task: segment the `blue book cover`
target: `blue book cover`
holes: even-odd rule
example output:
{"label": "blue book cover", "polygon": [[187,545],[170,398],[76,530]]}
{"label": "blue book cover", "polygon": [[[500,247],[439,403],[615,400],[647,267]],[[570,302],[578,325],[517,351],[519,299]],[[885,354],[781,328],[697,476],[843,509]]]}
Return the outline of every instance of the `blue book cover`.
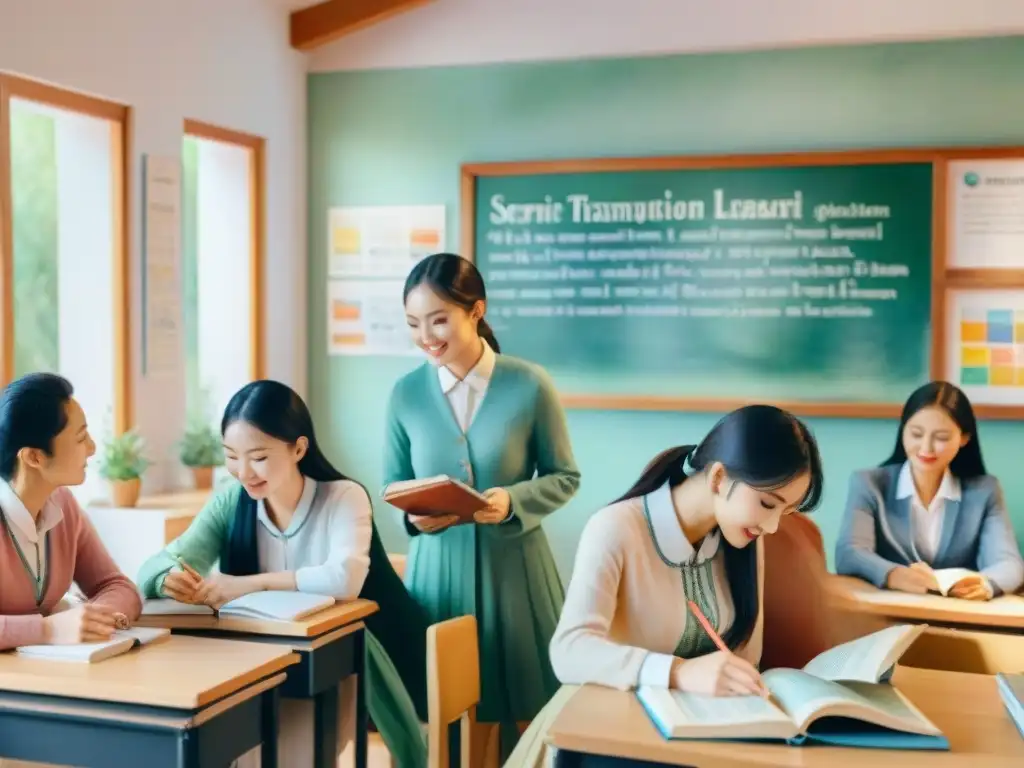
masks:
{"label": "blue book cover", "polygon": [[1014,674],[998,673],[996,677],[997,684],[1000,695],[1009,716],[1024,738],[1024,673]]}

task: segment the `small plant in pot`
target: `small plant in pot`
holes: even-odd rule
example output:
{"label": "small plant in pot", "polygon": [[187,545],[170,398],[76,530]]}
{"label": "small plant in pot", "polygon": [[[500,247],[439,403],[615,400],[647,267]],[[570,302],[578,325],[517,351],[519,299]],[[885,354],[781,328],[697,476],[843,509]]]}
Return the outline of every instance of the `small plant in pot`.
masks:
{"label": "small plant in pot", "polygon": [[111,436],[105,441],[100,466],[100,475],[110,483],[113,505],[117,507],[133,507],[137,504],[141,488],[141,478],[151,462],[145,457],[145,441],[137,431],[133,429],[116,436]]}
{"label": "small plant in pot", "polygon": [[205,422],[193,420],[186,430],[180,444],[180,459],[183,465],[189,467],[192,471],[196,488],[202,490],[210,489],[213,485],[213,473],[215,468],[223,464],[224,456],[221,438],[218,432]]}

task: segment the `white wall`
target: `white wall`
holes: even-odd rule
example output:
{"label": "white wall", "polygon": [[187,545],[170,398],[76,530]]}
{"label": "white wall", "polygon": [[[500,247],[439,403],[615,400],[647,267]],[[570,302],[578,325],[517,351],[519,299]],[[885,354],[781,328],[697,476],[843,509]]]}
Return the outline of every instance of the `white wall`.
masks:
{"label": "white wall", "polygon": [[197,239],[198,351],[199,384],[208,394],[209,416],[216,424],[231,395],[249,380],[250,368],[249,322],[250,312],[249,276],[250,268],[250,150],[234,145],[199,139],[197,143],[198,152],[197,173]]}
{"label": "white wall", "polygon": [[140,373],[140,156],[145,153],[181,156],[183,120],[187,117],[263,136],[267,139],[267,212],[265,282],[267,293],[265,312],[267,375],[285,381],[304,394],[306,382],[305,56],[292,50],[288,44],[287,8],[270,0],[88,0],[0,0],[0,69],[129,104],[134,108],[131,169],[132,345],[136,422],[151,444],[150,455],[159,462],[146,476],[150,490],[177,476],[174,446],[184,422],[184,370],[159,378],[143,378]]}
{"label": "white wall", "polygon": [[468,0],[439,0],[364,30],[312,52],[310,71],[414,67],[479,63],[694,52],[1010,34],[1024,32],[1024,2],[1020,0],[720,0]]}

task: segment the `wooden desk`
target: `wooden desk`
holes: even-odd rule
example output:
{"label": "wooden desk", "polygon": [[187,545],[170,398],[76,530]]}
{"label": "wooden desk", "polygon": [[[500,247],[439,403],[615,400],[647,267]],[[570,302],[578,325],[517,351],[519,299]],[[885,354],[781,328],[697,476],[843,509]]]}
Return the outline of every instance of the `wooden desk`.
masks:
{"label": "wooden desk", "polygon": [[29,659],[10,653],[0,654],[0,757],[97,768],[197,768],[212,765],[225,765],[261,743],[262,765],[277,765],[277,694],[286,679],[286,670],[300,658],[288,648],[194,637],[173,637],[95,664]]}
{"label": "wooden desk", "polygon": [[834,604],[839,609],[904,621],[916,621],[938,626],[965,626],[991,629],[1024,630],[1024,596],[1016,595],[1002,596],[987,602],[969,601],[933,595],[918,595],[878,589],[871,584],[855,578],[830,575],[828,579],[828,593]]}
{"label": "wooden desk", "polygon": [[365,697],[365,627],[362,620],[378,611],[379,607],[374,601],[356,600],[337,605],[300,622],[266,621],[246,618],[193,615],[143,616],[135,623],[140,626],[163,626],[177,632],[209,637],[230,637],[292,650],[299,655],[299,662],[289,669],[280,693],[287,698],[312,699],[314,708],[314,763],[317,768],[335,768],[339,751],[337,726],[340,683],[352,674],[356,675],[355,760],[357,768],[367,768],[367,713]]}
{"label": "wooden desk", "polygon": [[633,693],[588,686],[579,689],[560,711],[548,733],[548,742],[559,749],[559,765],[587,765],[586,755],[617,756],[625,761],[645,761],[656,765],[695,766],[702,768],[748,768],[752,766],[799,768],[859,768],[866,764],[903,767],[1019,768],[1024,762],[1024,741],[1003,708],[993,677],[897,667],[893,681],[908,698],[946,734],[951,746],[950,752],[898,751],[810,746],[797,747],[733,742],[669,741],[656,730]]}

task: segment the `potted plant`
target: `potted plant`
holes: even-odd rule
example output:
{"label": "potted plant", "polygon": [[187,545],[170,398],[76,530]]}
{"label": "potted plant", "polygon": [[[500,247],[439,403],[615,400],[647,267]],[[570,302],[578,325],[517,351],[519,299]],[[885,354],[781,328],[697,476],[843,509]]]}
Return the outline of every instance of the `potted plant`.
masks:
{"label": "potted plant", "polygon": [[212,488],[214,468],[224,463],[224,454],[219,433],[208,424],[198,420],[193,420],[186,429],[180,444],[180,461],[192,470],[196,489],[204,490]]}
{"label": "potted plant", "polygon": [[100,467],[100,474],[110,483],[113,505],[117,507],[134,507],[137,503],[141,488],[141,478],[151,462],[144,455],[145,441],[134,428],[116,436],[111,436],[105,441]]}

